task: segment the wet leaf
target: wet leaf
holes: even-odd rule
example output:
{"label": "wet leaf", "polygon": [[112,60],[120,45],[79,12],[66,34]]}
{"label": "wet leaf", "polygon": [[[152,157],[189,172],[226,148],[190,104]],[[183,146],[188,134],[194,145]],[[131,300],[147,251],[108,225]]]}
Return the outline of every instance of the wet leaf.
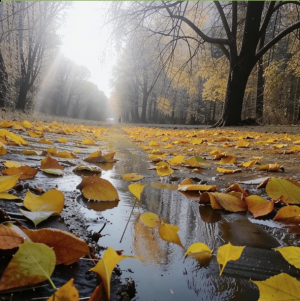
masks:
{"label": "wet leaf", "polygon": [[236,197],[229,194],[223,193],[208,193],[213,196],[218,203],[226,210],[232,212],[248,211],[247,210],[247,204],[242,200]]}
{"label": "wet leaf", "polygon": [[102,163],[113,163],[117,161],[115,158],[114,160],[115,152],[111,152],[111,153],[104,155],[103,154],[103,158],[104,162]]}
{"label": "wet leaf", "polygon": [[24,150],[21,152],[25,155],[34,155],[38,156],[42,154],[39,152],[37,152],[33,150]]}
{"label": "wet leaf", "polygon": [[88,166],[84,164],[80,164],[80,165],[74,168],[73,171],[74,172],[83,171],[87,171],[92,172],[97,174],[101,174],[102,172],[102,171],[99,167],[95,166]]}
{"label": "wet leaf", "polygon": [[161,238],[166,241],[174,243],[178,245],[184,249],[183,245],[182,244],[178,235],[178,231],[181,229],[178,226],[165,223],[164,219],[161,220],[161,224],[159,227],[158,231]]}
{"label": "wet leaf", "polygon": [[259,287],[260,297],[258,301],[278,301],[293,300],[295,301],[300,300],[299,295],[300,297],[300,282],[296,278],[284,273],[280,274],[272,277],[264,281],[251,281]]}
{"label": "wet leaf", "polygon": [[160,219],[158,215],[154,213],[150,212],[146,212],[142,214],[141,214],[139,218],[140,221],[146,226],[152,228],[156,228],[160,223]]}
{"label": "wet leaf", "polygon": [[287,246],[289,247],[276,248],[273,250],[280,252],[281,254],[288,263],[294,266],[299,269],[300,269],[300,249],[299,247],[291,246]]}
{"label": "wet leaf", "polygon": [[242,170],[240,169],[234,169],[236,170],[221,168],[217,167],[217,171],[224,174],[232,174],[242,172]]}
{"label": "wet leaf", "polygon": [[190,256],[194,258],[199,262],[203,264],[207,263],[211,260],[212,256],[212,252],[213,252],[206,244],[197,242],[191,245],[187,250],[184,256],[185,259],[188,256]]}
{"label": "wet leaf", "polygon": [[223,272],[228,261],[235,261],[239,259],[240,258],[245,247],[243,246],[234,246],[229,243],[225,245],[219,247],[217,256],[217,260],[219,264],[220,272],[220,276],[221,276]]}
{"label": "wet leaf", "polygon": [[106,301],[108,300],[103,286],[103,283],[100,283],[100,285],[96,287],[96,288],[92,294],[89,300],[90,301]]}
{"label": "wet leaf", "polygon": [[252,195],[245,198],[246,204],[247,202],[248,210],[253,214],[254,218],[255,218],[266,215],[273,211],[274,207],[274,202],[276,201],[268,201],[265,199],[257,195]]}
{"label": "wet leaf", "polygon": [[148,145],[151,146],[159,146],[159,143],[155,141],[151,141],[151,143],[150,141]]}
{"label": "wet leaf", "polygon": [[33,138],[42,138],[44,135],[44,133],[39,131],[30,130],[29,132],[28,130],[28,135]]}
{"label": "wet leaf", "polygon": [[9,200],[16,200],[20,198],[17,196],[12,195],[8,193],[0,192],[0,199]]}
{"label": "wet leaf", "polygon": [[236,145],[237,148],[245,148],[249,147],[250,143],[247,141],[241,141],[243,140],[239,141],[238,142]]}
{"label": "wet leaf", "polygon": [[245,197],[249,196],[248,195],[248,193],[237,183],[236,183],[232,185],[226,189],[226,192],[230,191],[239,192]]}
{"label": "wet leaf", "polygon": [[26,166],[16,167],[12,167],[1,171],[2,174],[7,175],[20,175],[19,180],[25,180],[34,178],[38,171],[38,169],[33,168],[29,166],[25,165]]}
{"label": "wet leaf", "polygon": [[28,142],[22,138],[22,137],[11,132],[7,130],[3,129],[1,129],[0,132],[0,137],[6,138],[4,137],[6,137],[13,141],[14,142],[19,145],[28,145]]}
{"label": "wet leaf", "polygon": [[221,218],[222,218],[220,213],[212,208],[213,207],[207,206],[199,206],[199,210],[201,218],[204,222],[209,223],[215,223],[221,220]]}
{"label": "wet leaf", "polygon": [[74,279],[71,279],[65,284],[48,299],[46,300],[49,301],[78,301],[79,299],[79,294],[77,288],[73,285]]}
{"label": "wet leaf", "polygon": [[5,226],[2,224],[0,224],[0,249],[3,250],[12,249],[18,247],[24,240],[22,236],[18,233],[9,227]]}
{"label": "wet leaf", "polygon": [[74,155],[76,154],[73,154],[67,151],[59,151],[61,152],[57,152],[56,156],[60,158],[73,159],[78,157]]}
{"label": "wet leaf", "polygon": [[55,148],[47,148],[47,153],[49,153],[51,155],[56,156],[57,152],[57,149]]}
{"label": "wet leaf", "polygon": [[127,181],[131,181],[133,182],[138,181],[144,178],[144,177],[145,176],[134,173],[131,173],[133,174],[126,174],[122,175],[122,179]]}
{"label": "wet leaf", "polygon": [[24,128],[29,129],[30,129],[34,126],[28,121],[27,120],[23,121],[23,124],[22,124]]}
{"label": "wet leaf", "polygon": [[170,166],[179,166],[184,162],[185,156],[178,155],[167,161],[168,162]]}
{"label": "wet leaf", "polygon": [[0,127],[7,128],[14,126],[13,125],[13,123],[8,121],[1,121],[0,126]]}
{"label": "wet leaf", "polygon": [[254,167],[258,160],[250,160],[252,161],[243,162],[245,163],[238,164],[238,167],[252,168]]}
{"label": "wet leaf", "polygon": [[208,204],[210,203],[212,208],[215,209],[224,209],[219,203],[216,199],[212,193],[205,192],[200,194],[200,204]]}
{"label": "wet leaf", "polygon": [[193,156],[195,157],[191,157],[186,160],[184,160],[183,164],[185,164],[195,168],[197,168],[201,167],[201,164],[199,163],[205,163],[205,160],[202,158],[198,156]]}
{"label": "wet leaf", "polygon": [[236,162],[236,158],[233,156],[224,156],[226,157],[222,157],[222,159],[218,162],[216,163],[219,164],[235,164]]}
{"label": "wet leaf", "polygon": [[78,238],[71,234],[61,230],[55,229],[48,229],[50,228],[36,230],[32,230],[25,228],[21,228],[30,238],[34,242],[39,243],[43,243],[54,250],[56,257],[56,265],[62,264],[69,265],[76,262],[80,258],[84,256],[89,254],[89,248],[86,242]]}
{"label": "wet leaf", "polygon": [[293,206],[293,205],[291,206],[287,206],[280,209],[277,213],[273,220],[288,224],[299,224],[300,222],[300,208],[297,206]]}
{"label": "wet leaf", "polygon": [[44,244],[28,242],[25,239],[24,243],[19,246],[19,249],[10,262],[4,272],[0,281],[0,290],[4,290],[12,288],[25,286],[34,284],[42,282],[48,279],[49,281],[55,267],[55,254],[53,250]]}
{"label": "wet leaf", "polygon": [[104,201],[110,201],[119,200],[119,196],[117,191],[113,185],[110,182],[95,175],[87,177],[83,177],[82,182],[76,188],[81,189],[83,194],[85,198],[93,200]]}
{"label": "wet leaf", "polygon": [[147,184],[134,183],[136,184],[130,184],[128,187],[130,192],[139,200],[140,200],[141,196],[141,194],[143,190],[146,185]]}
{"label": "wet leaf", "polygon": [[188,142],[195,145],[199,145],[203,143],[205,141],[202,139],[194,139],[192,140],[191,140]]}
{"label": "wet leaf", "polygon": [[16,184],[20,176],[21,175],[15,175],[11,176],[1,176],[0,179],[0,192],[3,192],[8,190],[14,187]]}
{"label": "wet leaf", "polygon": [[45,138],[42,138],[42,139],[38,141],[38,143],[43,144],[47,144],[50,145],[48,144],[52,145],[53,143],[53,142]]}
{"label": "wet leaf", "polygon": [[95,145],[95,141],[92,139],[85,139],[80,143],[83,145]]}
{"label": "wet leaf", "polygon": [[47,219],[51,216],[53,215],[57,215],[57,213],[53,211],[35,211],[37,212],[26,211],[22,209],[19,209],[20,211],[23,215],[34,223],[35,227],[41,222]]}
{"label": "wet leaf", "polygon": [[98,262],[96,266],[90,269],[90,271],[97,273],[101,278],[106,292],[109,299],[110,299],[110,281],[112,272],[116,264],[120,262],[122,260],[126,258],[138,258],[138,257],[126,255],[119,255],[116,251],[115,249],[109,247],[104,253],[101,260]]}
{"label": "wet leaf", "polygon": [[168,176],[174,173],[174,170],[170,168],[169,164],[165,162],[162,161],[160,162],[156,165],[156,169],[158,176],[162,177],[167,176]]}
{"label": "wet leaf", "polygon": [[180,184],[179,186],[178,184],[178,190],[181,191],[215,191],[217,187],[215,186],[208,185],[192,184],[188,184],[184,185]]}
{"label": "wet leaf", "polygon": [[92,153],[88,156],[88,157],[83,160],[90,163],[103,163],[102,152],[103,151],[97,151]]}
{"label": "wet leaf", "polygon": [[64,206],[64,196],[62,192],[56,189],[53,189],[46,192],[42,195],[41,196],[37,195],[34,194],[29,191],[27,191],[23,204],[29,210],[34,212],[39,211],[51,211],[55,212],[59,215],[62,211]]}
{"label": "wet leaf", "polygon": [[1,141],[0,144],[0,155],[4,155],[7,154],[7,149],[5,145],[5,143],[4,145]]}
{"label": "wet leaf", "polygon": [[64,168],[64,166],[60,165],[58,161],[50,156],[48,157],[47,157],[41,160],[41,167],[40,167],[42,170],[47,169],[58,169],[63,170]]}
{"label": "wet leaf", "polygon": [[62,137],[58,139],[57,142],[62,143],[66,143],[69,141],[64,137]]}
{"label": "wet leaf", "polygon": [[42,171],[48,174],[50,174],[58,176],[63,176],[64,174],[63,170],[59,169],[55,169],[51,168],[52,169],[41,169]]}
{"label": "wet leaf", "polygon": [[284,166],[281,166],[277,163],[273,164],[267,164],[256,167],[257,170],[265,170],[271,172],[278,172],[280,170],[284,170],[283,167]]}

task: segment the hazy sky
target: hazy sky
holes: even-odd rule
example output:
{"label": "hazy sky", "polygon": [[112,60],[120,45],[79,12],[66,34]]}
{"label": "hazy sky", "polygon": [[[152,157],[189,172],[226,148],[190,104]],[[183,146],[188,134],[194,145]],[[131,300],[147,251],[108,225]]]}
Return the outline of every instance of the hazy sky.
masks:
{"label": "hazy sky", "polygon": [[106,42],[109,37],[107,33],[107,29],[102,31],[103,25],[105,9],[109,4],[109,2],[101,1],[74,1],[72,7],[67,12],[67,17],[64,25],[60,30],[60,35],[62,35],[62,44],[61,51],[69,58],[79,65],[84,65],[90,70],[91,74],[90,80],[97,85],[100,90],[104,91],[107,96],[110,96],[110,90],[109,80],[111,76],[111,69],[115,61],[115,57],[107,57],[105,61],[105,65],[102,65],[100,56],[106,45]]}

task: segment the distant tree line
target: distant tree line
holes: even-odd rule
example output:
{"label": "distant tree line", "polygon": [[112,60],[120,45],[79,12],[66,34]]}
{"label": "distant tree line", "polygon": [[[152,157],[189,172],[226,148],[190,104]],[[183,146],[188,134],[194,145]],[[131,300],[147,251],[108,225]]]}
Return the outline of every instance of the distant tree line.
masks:
{"label": "distant tree line", "polygon": [[60,39],[57,31],[64,21],[66,10],[70,7],[70,3],[62,1],[13,1],[0,3],[0,106],[14,108],[22,110],[37,110],[48,114],[100,120],[105,120],[105,108],[107,104],[107,97],[94,84],[89,81],[89,71],[85,68],[77,65],[59,53]]}

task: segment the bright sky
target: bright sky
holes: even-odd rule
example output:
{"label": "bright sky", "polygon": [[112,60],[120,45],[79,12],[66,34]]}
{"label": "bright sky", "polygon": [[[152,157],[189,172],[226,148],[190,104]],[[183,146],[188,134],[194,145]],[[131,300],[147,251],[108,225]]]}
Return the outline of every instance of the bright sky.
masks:
{"label": "bright sky", "polygon": [[62,37],[62,45],[61,50],[65,55],[76,63],[87,67],[91,73],[90,81],[94,82],[109,98],[111,90],[109,83],[109,80],[111,76],[111,69],[114,64],[116,59],[114,56],[106,57],[104,66],[101,61],[101,53],[105,48],[108,37],[107,30],[101,30],[103,27],[104,6],[109,5],[109,2],[103,1],[74,1],[72,7],[67,12],[67,17],[64,26],[60,29],[59,33]]}

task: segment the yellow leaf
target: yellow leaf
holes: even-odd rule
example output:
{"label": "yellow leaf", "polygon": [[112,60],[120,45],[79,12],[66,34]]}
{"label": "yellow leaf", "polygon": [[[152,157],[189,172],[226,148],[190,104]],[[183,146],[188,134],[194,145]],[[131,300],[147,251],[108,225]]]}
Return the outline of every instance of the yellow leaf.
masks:
{"label": "yellow leaf", "polygon": [[47,301],[58,301],[62,300],[67,301],[78,301],[79,299],[79,294],[77,289],[73,284],[74,279],[72,278],[50,297]]}
{"label": "yellow leaf", "polygon": [[38,211],[51,211],[55,212],[59,215],[62,211],[64,206],[64,196],[62,192],[58,190],[54,189],[52,189],[40,196],[34,194],[29,191],[28,190],[25,197],[23,203],[25,207],[31,211],[35,212]]}
{"label": "yellow leaf", "polygon": [[240,169],[236,169],[234,170],[222,168],[217,167],[217,171],[224,174],[232,174],[240,172],[242,172],[242,170]]}
{"label": "yellow leaf", "polygon": [[288,224],[299,224],[300,222],[300,208],[297,206],[293,206],[293,205],[291,206],[287,206],[280,209],[277,213],[273,220]]}
{"label": "yellow leaf", "polygon": [[287,146],[287,144],[274,144],[273,147],[277,149],[280,149]]}
{"label": "yellow leaf", "polygon": [[160,237],[165,241],[174,243],[178,245],[184,249],[177,232],[180,230],[180,226],[179,228],[178,226],[165,223],[164,219],[162,219],[161,222],[161,224],[158,229]]}
{"label": "yellow leaf", "polygon": [[83,145],[95,145],[95,141],[92,139],[85,139],[80,143]]}
{"label": "yellow leaf", "polygon": [[205,141],[202,139],[194,139],[192,140],[191,140],[188,142],[195,145],[199,145],[203,143]]}
{"label": "yellow leaf", "polygon": [[56,169],[53,168],[49,169],[41,169],[42,171],[48,174],[59,176],[63,176],[64,174],[63,170],[59,169]]}
{"label": "yellow leaf", "polygon": [[138,181],[144,178],[144,177],[145,176],[134,173],[131,173],[133,174],[126,174],[122,175],[122,179],[126,181],[131,181],[133,182]]}
{"label": "yellow leaf", "polygon": [[280,274],[272,277],[264,281],[251,281],[258,286],[260,293],[260,297],[258,301],[279,301],[288,300],[295,301],[300,300],[299,295],[300,297],[300,282],[296,278],[284,273]]}
{"label": "yellow leaf", "polygon": [[19,197],[12,195],[8,193],[0,192],[0,199],[13,200],[19,199]]}
{"label": "yellow leaf", "polygon": [[5,167],[9,168],[12,167],[19,167],[24,166],[24,164],[20,162],[14,161],[4,161],[3,163]]}
{"label": "yellow leaf", "polygon": [[101,151],[98,151],[91,153],[88,157],[83,160],[90,163],[96,163],[100,162],[100,163],[104,161],[100,159],[103,157],[102,156],[102,152]]}
{"label": "yellow leaf", "polygon": [[216,163],[219,164],[232,164],[236,163],[236,158],[233,156],[224,156],[226,157],[222,157],[222,159],[218,162]]}
{"label": "yellow leaf", "polygon": [[195,168],[197,168],[201,167],[200,163],[203,163],[205,160],[202,158],[198,156],[195,156],[191,157],[184,161],[183,163]]}
{"label": "yellow leaf", "polygon": [[41,222],[49,218],[50,216],[57,215],[57,213],[53,211],[39,211],[33,212],[25,210],[19,208],[20,211],[23,215],[34,223],[35,227]]}
{"label": "yellow leaf", "polygon": [[110,201],[119,200],[119,196],[117,191],[113,185],[110,182],[95,175],[91,176],[85,177],[83,177],[82,181],[77,187],[77,188],[82,190],[82,194],[83,194],[85,198],[93,200],[104,201]]}
{"label": "yellow leaf", "polygon": [[154,213],[150,212],[147,212],[140,215],[139,219],[144,225],[149,227],[152,228],[156,228],[160,223],[160,219],[158,215]]}
{"label": "yellow leaf", "polygon": [[151,141],[151,143],[150,141],[148,145],[151,146],[159,146],[159,143],[155,141]]}
{"label": "yellow leaf", "polygon": [[238,142],[236,145],[237,148],[245,148],[249,147],[250,143],[247,141],[241,141],[243,140],[239,141]]}
{"label": "yellow leaf", "polygon": [[244,201],[240,199],[235,196],[225,193],[219,193],[215,192],[213,193],[209,193],[209,195],[212,195],[215,199],[224,209],[228,211],[233,212],[247,211],[247,205]]}
{"label": "yellow leaf", "polygon": [[300,269],[300,249],[299,247],[291,246],[287,246],[289,247],[276,248],[272,249],[281,253],[281,254],[288,263],[294,266],[299,269]]}
{"label": "yellow leaf", "polygon": [[257,161],[258,160],[250,160],[252,161],[243,162],[245,163],[238,164],[238,167],[253,168],[255,165]]}
{"label": "yellow leaf", "polygon": [[129,190],[134,196],[138,198],[138,200],[140,200],[141,194],[143,190],[146,185],[147,184],[134,183],[136,184],[131,184],[128,186]]}
{"label": "yellow leaf", "polygon": [[266,187],[266,191],[269,197],[275,200],[279,200],[279,199],[285,203],[298,204],[300,204],[300,187],[297,186],[289,181],[282,179],[271,177]]}
{"label": "yellow leaf", "polygon": [[103,154],[104,163],[111,163],[116,162],[116,159],[114,159],[115,153],[116,152],[111,152],[111,153],[104,155]]}
{"label": "yellow leaf", "polygon": [[7,130],[3,129],[1,129],[0,132],[0,137],[6,138],[4,137],[6,137],[13,141],[14,142],[19,145],[28,145],[28,142],[22,138],[22,137],[15,134]]}
{"label": "yellow leaf", "polygon": [[191,245],[187,250],[184,256],[185,259],[187,256],[191,256],[201,263],[206,263],[210,261],[212,257],[212,252],[213,252],[206,244],[197,242]]}
{"label": "yellow leaf", "polygon": [[257,195],[253,195],[246,197],[245,200],[247,204],[248,208],[249,211],[253,214],[254,218],[266,215],[273,211],[274,207],[274,201],[270,201],[270,202],[263,198]]}
{"label": "yellow leaf", "polygon": [[53,144],[53,142],[45,138],[42,138],[42,139],[38,141],[38,143],[43,144]]}
{"label": "yellow leaf", "polygon": [[235,261],[239,259],[240,258],[245,247],[246,246],[234,246],[229,243],[225,245],[219,247],[217,256],[217,260],[219,264],[220,272],[220,276],[221,276],[226,265],[228,261]]}
{"label": "yellow leaf", "polygon": [[38,169],[33,168],[29,166],[25,165],[26,166],[16,167],[12,167],[1,171],[2,174],[7,175],[20,175],[19,180],[24,180],[34,178],[38,171]]}
{"label": "yellow leaf", "polygon": [[4,145],[1,141],[0,143],[0,155],[4,155],[7,154],[7,150],[5,144]]}
{"label": "yellow leaf", "polygon": [[57,149],[55,148],[48,148],[47,151],[50,155],[56,156],[57,152]]}
{"label": "yellow leaf", "polygon": [[69,141],[64,137],[62,137],[58,139],[57,142],[62,143],[66,143]]}
{"label": "yellow leaf", "polygon": [[122,260],[126,258],[138,258],[138,257],[126,255],[119,255],[116,251],[115,249],[108,247],[106,251],[104,253],[101,260],[97,263],[97,265],[89,270],[90,271],[97,273],[101,278],[104,285],[105,290],[109,299],[110,299],[110,285],[111,275],[116,264],[117,264]]}
{"label": "yellow leaf", "polygon": [[28,242],[25,240],[23,244],[21,244],[18,251],[13,257],[6,268],[4,272],[0,281],[0,290],[4,290],[17,287],[26,286],[42,282],[46,280],[50,280],[51,274],[53,273],[55,266],[55,254],[53,250],[44,244]]}
{"label": "yellow leaf", "polygon": [[267,164],[256,167],[257,170],[265,170],[274,172],[278,172],[279,170],[283,169],[283,166],[281,166],[277,163],[273,164]]}
{"label": "yellow leaf", "polygon": [[175,166],[180,166],[183,162],[185,158],[185,156],[178,155],[167,161],[170,164],[168,165]]}
{"label": "yellow leaf", "polygon": [[34,155],[39,156],[40,154],[33,150],[23,150],[22,154],[23,153],[25,155]]}
{"label": "yellow leaf", "polygon": [[216,186],[205,185],[195,184],[183,184],[185,185],[180,184],[179,186],[178,184],[178,190],[181,191],[214,191],[216,190]]}
{"label": "yellow leaf", "polygon": [[158,155],[162,155],[165,153],[158,149],[155,150],[153,150],[152,149],[151,154]]}
{"label": "yellow leaf", "polygon": [[239,192],[240,193],[245,197],[249,196],[248,195],[248,194],[238,183],[234,183],[236,184],[233,184],[226,189],[226,192],[231,191]]}
{"label": "yellow leaf", "polygon": [[80,165],[74,168],[73,171],[74,172],[83,171],[87,171],[99,174],[101,174],[102,170],[99,167],[95,166],[89,166],[82,164],[80,164]]}
{"label": "yellow leaf", "polygon": [[0,179],[0,192],[3,192],[8,190],[14,187],[16,184],[20,176],[21,175],[15,175],[11,176],[1,176]]}
{"label": "yellow leaf", "polygon": [[64,168],[64,166],[60,165],[58,161],[50,156],[48,157],[47,157],[41,160],[41,167],[39,167],[43,170],[48,169],[58,169],[63,170]]}
{"label": "yellow leaf", "polygon": [[44,135],[44,133],[42,132],[31,130],[29,132],[28,130],[28,135],[33,138],[42,138]]}
{"label": "yellow leaf", "polygon": [[168,176],[174,173],[174,170],[170,168],[169,164],[165,162],[162,161],[160,162],[156,165],[156,169],[158,176],[162,177],[167,176]]}
{"label": "yellow leaf", "polygon": [[14,126],[13,125],[13,123],[8,121],[3,121],[0,123],[0,127],[7,128]]}
{"label": "yellow leaf", "polygon": [[31,129],[33,126],[29,121],[25,120],[24,122],[23,120],[23,127],[27,129]]}
{"label": "yellow leaf", "polygon": [[73,159],[74,159],[74,154],[73,156],[70,152],[66,151],[59,151],[61,152],[57,152],[56,156],[60,158]]}

